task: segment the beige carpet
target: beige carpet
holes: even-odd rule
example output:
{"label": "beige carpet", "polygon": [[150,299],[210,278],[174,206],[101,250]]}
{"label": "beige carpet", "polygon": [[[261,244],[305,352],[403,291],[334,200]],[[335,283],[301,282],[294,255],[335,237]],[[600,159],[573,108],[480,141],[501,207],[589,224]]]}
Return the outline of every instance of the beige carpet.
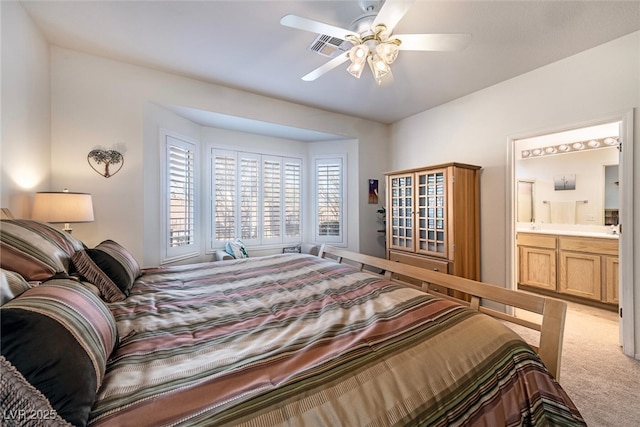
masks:
{"label": "beige carpet", "polygon": [[[560,383],[577,406],[588,425],[592,427],[623,427],[640,426],[640,361],[625,356],[622,352],[619,343],[618,314],[614,312],[568,302],[560,377]],[[521,332],[527,339],[526,332]]]}

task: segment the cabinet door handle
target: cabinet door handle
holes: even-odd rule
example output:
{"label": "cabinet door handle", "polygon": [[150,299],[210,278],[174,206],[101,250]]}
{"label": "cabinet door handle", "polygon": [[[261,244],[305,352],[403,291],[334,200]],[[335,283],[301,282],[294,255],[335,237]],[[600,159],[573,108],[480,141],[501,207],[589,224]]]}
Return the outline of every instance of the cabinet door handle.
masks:
{"label": "cabinet door handle", "polygon": [[434,267],[433,270],[434,271],[438,272],[440,270],[436,267]]}

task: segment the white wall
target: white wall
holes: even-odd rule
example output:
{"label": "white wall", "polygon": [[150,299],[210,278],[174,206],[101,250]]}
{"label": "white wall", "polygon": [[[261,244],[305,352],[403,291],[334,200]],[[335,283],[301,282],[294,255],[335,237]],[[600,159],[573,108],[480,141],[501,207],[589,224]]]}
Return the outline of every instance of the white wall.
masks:
{"label": "white wall", "polygon": [[[507,183],[509,171],[509,138],[520,138],[577,126],[571,126],[625,112],[640,106],[640,31],[557,62],[398,122],[391,129],[391,141],[392,169],[399,169],[455,161],[480,165],[483,169],[481,176],[481,249],[482,280],[504,286],[507,281],[509,210],[512,202]],[[640,283],[635,282],[635,315],[636,353],[640,352]],[[634,143],[635,169],[640,170],[640,117],[636,109]],[[634,234],[636,265],[640,265],[640,228]],[[640,172],[634,175],[636,199],[640,197]],[[635,223],[640,223],[640,209],[635,208]]]}
{"label": "white wall", "polygon": [[51,173],[50,116],[49,45],[18,2],[4,2],[0,3],[1,19],[1,61],[2,65],[1,80],[1,125],[0,152],[1,166],[0,189],[0,206],[10,209],[16,218],[29,217],[31,212],[31,202],[36,191],[48,191]]}

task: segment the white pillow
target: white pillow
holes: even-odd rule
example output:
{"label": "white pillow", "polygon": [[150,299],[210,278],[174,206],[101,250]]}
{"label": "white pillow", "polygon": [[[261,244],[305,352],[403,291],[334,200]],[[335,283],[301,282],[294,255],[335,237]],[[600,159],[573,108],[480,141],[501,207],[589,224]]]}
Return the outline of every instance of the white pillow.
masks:
{"label": "white pillow", "polygon": [[10,270],[0,269],[0,305],[2,305],[23,293],[25,291],[31,288],[31,285],[18,273]]}
{"label": "white pillow", "polygon": [[244,244],[241,240],[237,239],[231,242],[227,242],[225,247],[225,251],[236,259],[247,258],[249,257],[246,248]]}

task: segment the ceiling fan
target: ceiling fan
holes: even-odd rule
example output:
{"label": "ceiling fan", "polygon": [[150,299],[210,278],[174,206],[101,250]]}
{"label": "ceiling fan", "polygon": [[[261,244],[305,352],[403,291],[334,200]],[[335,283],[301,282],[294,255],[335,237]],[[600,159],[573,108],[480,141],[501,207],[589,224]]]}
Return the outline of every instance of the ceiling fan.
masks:
{"label": "ceiling fan", "polygon": [[407,12],[415,0],[373,0],[358,2],[364,13],[351,24],[350,30],[291,14],[285,15],[279,23],[284,26],[338,38],[349,42],[354,46],[301,78],[306,81],[312,81],[345,62],[352,61],[346,70],[356,78],[360,78],[365,65],[368,64],[376,81],[380,86],[384,77],[391,75],[390,65],[394,62],[400,50],[427,51],[454,51],[464,49],[471,40],[471,34],[392,34],[393,29]]}

